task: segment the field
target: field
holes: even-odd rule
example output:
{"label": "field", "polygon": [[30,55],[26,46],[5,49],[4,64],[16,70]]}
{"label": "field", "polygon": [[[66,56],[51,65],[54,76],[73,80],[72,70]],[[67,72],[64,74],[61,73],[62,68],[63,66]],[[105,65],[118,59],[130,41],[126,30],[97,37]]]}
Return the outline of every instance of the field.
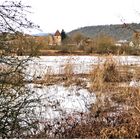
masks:
{"label": "field", "polygon": [[[127,15],[123,18],[124,6],[125,8],[125,13],[128,13],[129,21],[133,16],[131,12],[133,3],[133,7],[140,5],[130,1],[118,3],[113,1],[103,3],[97,2],[95,6],[101,8],[92,8],[96,1],[76,1],[72,2],[56,1],[41,1],[33,0],[29,2],[12,0],[1,0],[0,9],[0,139],[132,139],[140,139],[140,24],[135,23],[134,18],[132,19],[133,23],[126,23]],[[119,6],[119,19],[109,18],[110,14],[114,15],[118,9]],[[111,24],[120,19],[120,24]],[[138,11],[135,10],[135,14],[139,14]],[[92,23],[97,25],[92,27]],[[30,11],[31,6],[33,9]]]}
{"label": "field", "polygon": [[[6,60],[11,60],[13,59],[23,63],[23,68],[18,65],[19,71],[13,75],[13,70],[15,71],[14,62],[10,69],[8,63],[1,63],[1,73],[10,71],[10,75],[1,77],[1,81],[5,79],[5,86],[1,85],[1,89],[3,90],[3,99],[6,95],[7,103],[11,98],[11,104],[8,106],[3,105],[4,110],[7,106],[9,114],[9,108],[14,107],[16,111],[19,106],[19,100],[23,103],[29,100],[30,107],[26,110],[22,109],[18,117],[20,120],[23,116],[25,122],[28,117],[35,121],[32,126],[36,126],[35,130],[27,130],[25,134],[28,138],[140,138],[140,56],[116,56],[112,55],[104,56],[93,56],[86,55],[82,56],[47,56],[31,57],[28,61],[28,56],[17,56],[13,57],[9,56],[5,57]],[[26,126],[24,123],[19,125],[23,127]],[[17,92],[16,97],[11,94]],[[24,93],[28,94],[27,99]],[[7,116],[12,118],[12,115]],[[22,101],[22,98],[26,100]],[[25,111],[25,117],[23,115]]]}
{"label": "field", "polygon": [[[27,75],[26,80],[30,83],[26,85],[33,91],[33,98],[37,96],[41,96],[41,105],[34,108],[36,115],[39,119],[40,123],[41,132],[34,136],[36,138],[47,138],[45,137],[54,138],[140,138],[140,101],[140,57],[138,56],[69,56],[39,56],[41,57],[31,59],[33,60],[28,63],[26,70]],[[44,132],[45,128],[47,131]]]}

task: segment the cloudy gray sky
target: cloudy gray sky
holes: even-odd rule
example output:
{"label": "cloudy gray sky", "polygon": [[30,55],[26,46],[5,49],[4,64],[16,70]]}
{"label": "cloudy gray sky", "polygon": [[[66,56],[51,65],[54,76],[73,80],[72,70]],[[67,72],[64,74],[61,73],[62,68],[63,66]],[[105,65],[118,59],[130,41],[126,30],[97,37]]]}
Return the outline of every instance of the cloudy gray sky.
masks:
{"label": "cloudy gray sky", "polygon": [[31,10],[33,13],[30,17],[36,24],[40,25],[41,29],[45,32],[55,32],[58,28],[59,30],[63,29],[67,32],[77,28],[86,26],[95,25],[113,24],[122,23],[121,19],[128,23],[135,22],[140,22],[140,7],[139,9],[140,4],[140,0],[21,0],[32,6]]}

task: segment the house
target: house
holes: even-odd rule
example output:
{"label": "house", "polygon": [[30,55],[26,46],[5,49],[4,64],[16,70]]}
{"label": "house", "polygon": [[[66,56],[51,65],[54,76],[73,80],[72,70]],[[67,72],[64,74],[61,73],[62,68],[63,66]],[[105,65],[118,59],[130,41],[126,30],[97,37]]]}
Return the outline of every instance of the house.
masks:
{"label": "house", "polygon": [[129,43],[129,41],[125,40],[118,40],[115,44],[115,46],[121,47],[122,46],[130,44]]}
{"label": "house", "polygon": [[58,29],[53,36],[52,34],[48,35],[48,45],[52,45],[50,46],[57,45],[61,45],[61,39],[62,41],[61,36],[61,34]]}
{"label": "house", "polygon": [[37,42],[41,42],[48,45],[52,46],[59,45],[57,46],[61,45],[61,39],[62,41],[61,36],[61,34],[58,29],[54,34],[50,34],[46,36],[34,36],[35,41]]}
{"label": "house", "polygon": [[61,45],[61,33],[57,30],[54,35],[54,44],[59,45]]}
{"label": "house", "polygon": [[140,29],[136,29],[132,31],[134,32],[133,33],[131,39],[128,40],[130,41],[126,40],[120,40],[115,43],[115,46],[121,46],[119,47],[126,45],[132,47],[136,47],[134,48],[140,49]]}
{"label": "house", "polygon": [[134,44],[131,40],[129,44],[130,47],[134,47]]}

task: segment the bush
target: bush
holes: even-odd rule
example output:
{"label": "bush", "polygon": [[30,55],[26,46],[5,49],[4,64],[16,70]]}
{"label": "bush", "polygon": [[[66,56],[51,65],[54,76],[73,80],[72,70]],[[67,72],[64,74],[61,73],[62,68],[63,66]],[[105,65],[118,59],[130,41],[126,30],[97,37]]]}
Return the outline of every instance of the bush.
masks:
{"label": "bush", "polygon": [[140,55],[140,49],[128,46],[125,45],[121,47],[119,51],[120,53],[120,54],[133,55]]}
{"label": "bush", "polygon": [[91,118],[85,123],[77,124],[76,126],[69,129],[65,131],[63,138],[79,138],[84,139],[82,138],[93,139],[98,139],[121,138],[125,139],[126,138],[140,138],[140,118],[137,116],[132,115],[128,113],[121,113],[120,115],[115,117],[115,118],[112,116],[102,116],[102,115],[96,118],[95,119],[92,115]]}
{"label": "bush", "polygon": [[61,45],[63,46],[59,46],[59,50],[63,53],[72,53],[76,51],[76,46],[74,45]]}
{"label": "bush", "polygon": [[91,88],[97,90],[99,90],[103,89],[104,85],[105,87],[105,82],[117,82],[121,81],[121,77],[117,68],[117,63],[112,57],[111,55],[111,57],[109,56],[104,63],[105,64],[98,64],[97,67],[94,68],[93,66],[93,70],[91,70],[90,74],[91,84]]}
{"label": "bush", "polygon": [[107,59],[104,64],[104,73],[103,74],[104,82],[119,82],[121,77],[120,78],[119,71],[117,69],[117,62],[111,57],[112,58]]}
{"label": "bush", "polygon": [[117,54],[118,52],[118,47],[114,45],[101,44],[101,45],[96,48],[96,53],[103,54],[109,54],[109,53],[113,54]]}

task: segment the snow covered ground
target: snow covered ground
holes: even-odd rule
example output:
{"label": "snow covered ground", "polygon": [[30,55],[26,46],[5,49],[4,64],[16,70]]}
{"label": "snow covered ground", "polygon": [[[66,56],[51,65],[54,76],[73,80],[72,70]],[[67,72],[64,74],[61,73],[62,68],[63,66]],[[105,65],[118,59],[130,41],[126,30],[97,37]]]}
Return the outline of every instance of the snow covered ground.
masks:
{"label": "snow covered ground", "polygon": [[[82,113],[88,113],[90,106],[96,102],[96,97],[94,93],[90,93],[88,90],[83,88],[79,86],[72,86],[66,87],[63,85],[56,85],[46,86],[34,84],[27,84],[28,88],[30,88],[33,93],[33,94],[32,98],[41,97],[41,104],[38,105],[34,108],[36,116],[39,118],[40,122],[45,123],[50,122],[55,123],[55,121],[58,121],[68,117],[69,116],[76,116],[76,120],[81,119],[79,114]],[[33,77],[38,77],[42,78],[48,71],[49,73],[50,74],[63,74],[65,65],[67,64],[71,64],[73,66],[73,70],[75,74],[85,74],[89,73],[89,72],[93,66],[99,64],[103,63],[106,59],[106,57],[88,56],[41,56],[38,58],[33,58],[31,59],[33,60],[28,62],[28,66],[26,67],[26,71],[28,75],[26,78],[29,79],[33,79]],[[140,65],[140,56],[114,56],[114,59],[123,65],[131,65],[135,64]],[[130,84],[130,86],[136,86],[137,82],[133,81]]]}
{"label": "snow covered ground", "polygon": [[129,84],[130,87],[140,87],[140,81],[132,80]]}
{"label": "snow covered ground", "polygon": [[91,104],[95,103],[96,99],[95,94],[91,93],[86,89],[80,88],[82,87],[76,86],[65,87],[62,85],[58,85],[46,86],[31,84],[28,85],[28,86],[34,94],[33,94],[32,98],[35,98],[40,97],[41,99],[41,103],[34,109],[37,117],[42,122],[46,122],[50,121],[61,120],[62,118],[66,118],[67,116],[75,114],[88,112],[91,105]]}
{"label": "snow covered ground", "polygon": [[[106,57],[90,56],[41,56],[38,58],[34,58],[32,59],[34,60],[29,62],[29,66],[27,67],[27,71],[29,75],[28,79],[29,77],[31,80],[33,76],[36,77],[42,77],[48,70],[49,68],[50,74],[62,74],[64,70],[65,65],[68,63],[72,64],[73,66],[73,70],[75,74],[79,74],[84,73],[84,74],[89,73],[89,72],[93,66],[94,65],[100,64],[104,62],[106,59]],[[140,65],[140,56],[113,56],[120,64],[125,65],[130,65],[135,64]]]}
{"label": "snow covered ground", "polygon": [[[40,88],[35,87],[40,85],[29,84],[31,85],[29,85],[34,92],[34,96],[41,95],[41,101],[42,105],[37,107],[36,110],[36,114],[39,115],[41,121],[50,120],[60,119],[65,117],[69,115],[70,114],[84,112],[88,112],[88,109],[92,103],[94,103],[96,99],[94,93],[89,93],[88,90],[80,88],[76,86],[65,87],[62,85],[55,85],[44,87],[46,86],[44,86]],[[65,65],[69,63],[73,65],[74,72],[75,74],[79,74],[84,73],[84,74],[89,73],[89,72],[93,66],[99,64],[103,63],[106,59],[106,57],[88,56],[41,56],[38,58],[33,58],[33,60],[28,63],[27,72],[30,76],[28,78],[32,79],[34,77],[43,77],[48,71],[49,69],[49,74],[63,74]],[[114,56],[114,59],[123,65],[131,65],[135,64],[140,65],[140,57],[136,56]],[[130,82],[130,86],[134,85]]]}

